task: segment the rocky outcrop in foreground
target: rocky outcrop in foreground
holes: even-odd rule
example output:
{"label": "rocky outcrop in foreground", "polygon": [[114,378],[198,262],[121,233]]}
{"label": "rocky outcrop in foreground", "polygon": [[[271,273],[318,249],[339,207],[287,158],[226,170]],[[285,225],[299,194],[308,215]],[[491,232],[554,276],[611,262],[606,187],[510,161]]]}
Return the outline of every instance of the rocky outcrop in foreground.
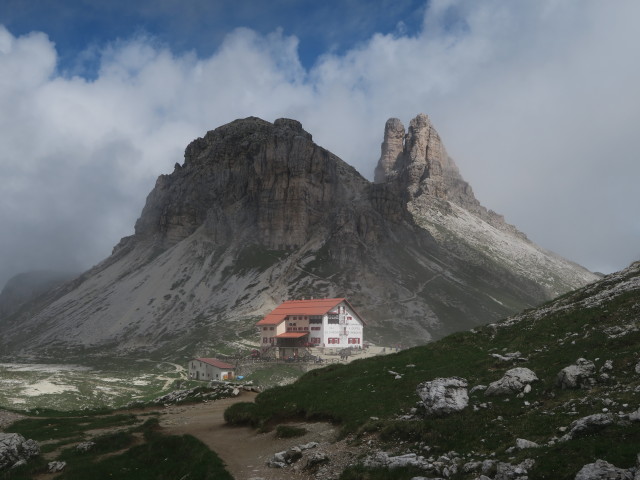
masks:
{"label": "rocky outcrop in foreground", "polygon": [[467,390],[468,385],[466,380],[458,377],[450,378],[438,378],[431,381],[423,382],[416,387],[416,391],[421,400],[424,409],[427,415],[440,416],[460,411],[467,407],[469,400]]}
{"label": "rocky outcrop in foreground", "polygon": [[15,433],[0,433],[0,471],[16,467],[25,464],[32,457],[40,455],[40,449],[39,445],[36,441],[29,439],[25,439],[22,435]]}
{"label": "rocky outcrop in foreground", "polygon": [[575,480],[640,480],[640,455],[639,453],[637,467],[629,469],[618,468],[610,463],[600,459],[593,463],[585,465],[576,475]]}

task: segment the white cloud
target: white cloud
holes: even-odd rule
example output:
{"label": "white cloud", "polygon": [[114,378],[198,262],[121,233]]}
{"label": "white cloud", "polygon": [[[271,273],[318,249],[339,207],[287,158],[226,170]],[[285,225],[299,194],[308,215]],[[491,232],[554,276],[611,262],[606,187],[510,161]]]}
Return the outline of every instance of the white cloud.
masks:
{"label": "white cloud", "polygon": [[423,29],[417,36],[379,34],[341,54],[326,53],[309,72],[301,66],[297,53],[298,40],[279,29],[264,37],[249,29],[235,29],[211,57],[199,58],[194,54],[177,55],[150,37],[138,36],[106,46],[99,52],[100,67],[95,79],[68,76],[56,71],[56,48],[41,32],[17,38],[0,26],[0,188],[4,195],[0,210],[0,283],[16,272],[37,268],[85,267],[107,256],[120,237],[129,234],[157,175],[170,172],[190,140],[234,118],[256,115],[271,121],[284,115],[301,120],[316,142],[333,151],[370,178],[377,159],[385,119],[397,115],[406,123],[419,112],[430,114],[466,179],[486,206],[500,212],[542,245],[594,269],[613,271],[640,257],[636,178],[640,178],[634,139],[640,118],[640,67],[635,60],[636,35],[634,21],[640,13],[640,4],[630,1],[607,6],[599,2],[495,1],[432,1],[426,11]]}

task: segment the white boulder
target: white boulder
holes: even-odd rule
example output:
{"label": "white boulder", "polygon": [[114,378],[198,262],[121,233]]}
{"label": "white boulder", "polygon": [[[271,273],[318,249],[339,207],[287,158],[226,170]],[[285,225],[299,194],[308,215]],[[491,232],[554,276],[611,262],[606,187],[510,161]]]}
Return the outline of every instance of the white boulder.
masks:
{"label": "white boulder", "polygon": [[556,380],[556,385],[563,389],[586,388],[595,384],[595,381],[594,377],[596,369],[594,363],[583,358],[579,358],[575,364],[563,368],[558,374]]}
{"label": "white boulder", "polygon": [[516,438],[516,446],[518,449],[537,448],[539,447],[539,444],[535,443],[535,442],[520,438]]}
{"label": "white boulder", "polygon": [[524,388],[531,383],[538,380],[538,378],[532,370],[524,367],[519,367],[508,370],[500,380],[491,383],[485,391],[485,395],[489,396],[508,395],[523,392]]}
{"label": "white boulder", "polygon": [[611,464],[603,460],[598,460],[595,462],[590,464],[584,465],[580,471],[576,475],[575,480],[599,480],[603,479],[612,480],[634,480],[634,474],[629,470],[618,468]]}
{"label": "white boulder", "polygon": [[0,471],[13,467],[20,462],[22,464],[31,457],[39,455],[40,451],[38,443],[32,439],[26,440],[22,435],[15,433],[0,433]]}
{"label": "white boulder", "polygon": [[465,379],[457,377],[450,377],[448,378],[437,378],[431,381],[423,382],[416,387],[416,391],[424,406],[428,415],[444,415],[463,410],[468,406],[469,399],[467,389],[468,384]]}

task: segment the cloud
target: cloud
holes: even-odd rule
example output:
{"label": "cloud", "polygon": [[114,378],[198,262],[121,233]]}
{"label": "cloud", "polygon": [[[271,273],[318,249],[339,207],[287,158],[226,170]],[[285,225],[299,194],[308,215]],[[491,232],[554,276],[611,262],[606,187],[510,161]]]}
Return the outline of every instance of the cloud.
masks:
{"label": "cloud", "polygon": [[85,268],[107,256],[120,237],[130,234],[157,175],[170,172],[191,140],[230,120],[253,115],[270,120],[284,116],[300,119],[317,143],[333,151],[370,178],[377,160],[385,119],[396,115],[406,123],[419,112],[429,113],[456,162],[484,205],[503,214],[538,243],[595,270],[613,271],[640,257],[638,207],[635,179],[640,177],[635,144],[640,108],[640,67],[634,59],[635,25],[640,6],[632,1],[617,3],[615,9],[592,0],[576,4],[560,2],[452,1],[433,0],[426,9],[420,33],[378,34],[340,53],[325,52],[309,70],[299,61],[299,40],[278,27],[266,36],[248,28],[234,29],[211,56],[200,57],[193,52],[178,53],[146,33],[98,47],[89,45],[82,60],[97,63],[95,78],[85,78],[56,70],[59,52],[43,32],[16,37],[0,26],[0,156],[2,203],[0,207],[0,284],[16,272],[44,268]]}

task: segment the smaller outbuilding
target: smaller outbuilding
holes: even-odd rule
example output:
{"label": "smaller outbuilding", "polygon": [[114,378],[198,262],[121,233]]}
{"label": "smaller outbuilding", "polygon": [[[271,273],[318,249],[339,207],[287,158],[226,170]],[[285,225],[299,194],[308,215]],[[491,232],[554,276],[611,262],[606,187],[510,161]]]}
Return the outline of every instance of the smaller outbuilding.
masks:
{"label": "smaller outbuilding", "polygon": [[189,362],[188,369],[189,377],[190,379],[206,381],[221,380],[233,380],[235,377],[235,366],[214,358],[195,358]]}

